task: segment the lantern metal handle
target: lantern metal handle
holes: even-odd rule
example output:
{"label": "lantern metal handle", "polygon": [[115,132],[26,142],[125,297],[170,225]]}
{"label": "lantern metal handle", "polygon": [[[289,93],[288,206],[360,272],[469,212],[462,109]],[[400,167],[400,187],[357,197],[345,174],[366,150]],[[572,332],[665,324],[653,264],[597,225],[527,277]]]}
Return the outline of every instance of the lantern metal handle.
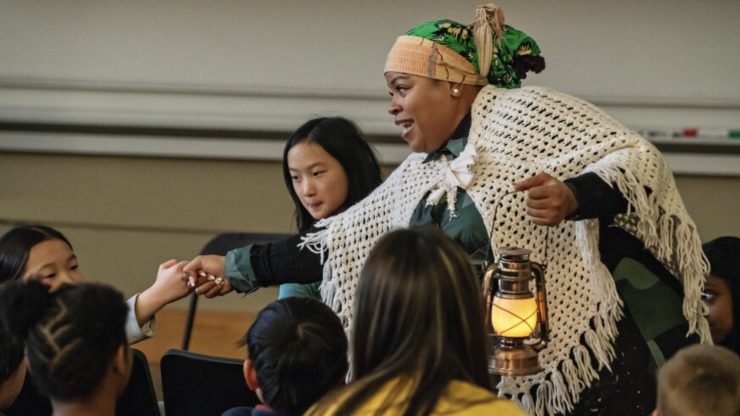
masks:
{"label": "lantern metal handle", "polygon": [[531,346],[538,351],[544,349],[549,341],[549,325],[547,313],[547,302],[546,287],[544,279],[544,274],[545,266],[535,262],[531,262],[530,266],[531,266],[535,279],[536,297],[538,308],[537,307],[538,318],[539,336],[538,334],[539,341]]}
{"label": "lantern metal handle", "polygon": [[485,305],[485,326],[490,333],[493,328],[490,311],[491,311],[493,304],[493,298],[496,290],[492,286],[494,283],[493,275],[498,269],[497,265],[488,266],[484,264],[483,282],[482,287]]}

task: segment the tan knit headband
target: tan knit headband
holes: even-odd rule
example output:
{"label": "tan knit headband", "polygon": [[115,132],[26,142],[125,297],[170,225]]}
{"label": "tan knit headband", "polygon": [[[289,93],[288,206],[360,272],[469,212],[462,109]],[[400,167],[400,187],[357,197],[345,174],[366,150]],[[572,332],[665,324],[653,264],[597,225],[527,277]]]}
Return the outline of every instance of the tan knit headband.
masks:
{"label": "tan knit headband", "polygon": [[470,62],[462,56],[447,47],[426,39],[414,36],[401,36],[398,37],[387,58],[384,72],[396,72],[427,77],[434,79],[472,85],[479,85],[483,86],[488,84],[487,76],[480,76]]}

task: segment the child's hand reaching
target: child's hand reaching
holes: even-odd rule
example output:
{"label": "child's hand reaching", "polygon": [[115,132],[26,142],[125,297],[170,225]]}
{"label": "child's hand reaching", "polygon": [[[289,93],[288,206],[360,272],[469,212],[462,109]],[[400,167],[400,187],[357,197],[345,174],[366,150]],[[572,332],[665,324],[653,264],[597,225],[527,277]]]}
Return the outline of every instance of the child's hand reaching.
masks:
{"label": "child's hand reaching", "polygon": [[191,290],[187,284],[187,280],[183,278],[183,268],[189,262],[185,261],[178,262],[173,259],[160,265],[158,271],[156,280],[151,289],[156,290],[159,295],[164,301],[164,305],[180,299],[190,294]]}
{"label": "child's hand reaching", "polygon": [[136,302],[135,311],[138,322],[140,326],[151,320],[155,313],[161,309],[167,304],[180,299],[188,295],[192,290],[188,285],[188,280],[183,278],[183,267],[189,262],[185,261],[179,262],[173,259],[160,265],[155,282],[152,286],[140,294]]}

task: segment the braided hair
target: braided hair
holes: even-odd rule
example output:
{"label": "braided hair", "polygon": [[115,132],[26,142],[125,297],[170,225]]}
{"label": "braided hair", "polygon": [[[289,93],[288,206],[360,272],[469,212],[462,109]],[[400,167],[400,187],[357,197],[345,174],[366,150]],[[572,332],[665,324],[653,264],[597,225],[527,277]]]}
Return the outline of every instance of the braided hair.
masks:
{"label": "braided hair", "polygon": [[12,336],[25,341],[29,366],[41,394],[58,400],[67,401],[88,396],[95,392],[103,379],[111,361],[121,346],[127,346],[125,327],[128,308],[120,292],[106,285],[91,283],[84,283],[76,285],[65,285],[53,292],[45,285],[34,278],[27,282],[11,281],[0,287],[0,318],[4,327]]}

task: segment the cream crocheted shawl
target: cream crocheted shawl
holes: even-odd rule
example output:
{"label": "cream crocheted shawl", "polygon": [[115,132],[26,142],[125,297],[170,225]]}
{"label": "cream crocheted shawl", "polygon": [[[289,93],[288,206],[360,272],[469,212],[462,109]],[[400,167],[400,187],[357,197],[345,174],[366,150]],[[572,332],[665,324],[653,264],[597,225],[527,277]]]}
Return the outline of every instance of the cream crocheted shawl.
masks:
{"label": "cream crocheted shawl", "polygon": [[[512,245],[533,250],[532,260],[547,263],[546,282],[551,333],[549,345],[540,354],[541,373],[529,377],[504,378],[498,387],[499,391],[519,402],[531,413],[541,415],[568,412],[597,374],[590,357],[595,357],[599,367],[608,366],[615,357],[613,342],[617,334],[616,323],[622,316],[622,304],[610,273],[600,260],[598,220],[566,222],[547,231],[526,219],[525,194],[505,195],[514,189],[512,184],[544,171],[561,180],[594,171],[607,183],[616,185],[629,202],[629,211],[617,219],[619,226],[638,237],[651,251],[683,284],[685,295],[683,311],[692,333],[698,333],[704,341],[709,339],[708,325],[703,316],[707,309],[699,299],[707,266],[701,251],[700,239],[678,193],[672,175],[655,147],[589,103],[546,88],[534,87],[508,90],[487,86],[479,93],[474,104],[469,142],[477,152],[476,163],[470,167],[474,178],[467,189],[490,232],[494,226],[493,249]],[[408,226],[413,211],[427,191],[444,181],[446,162],[440,160],[423,164],[425,154],[412,154],[369,196],[340,215],[324,220],[325,229],[306,238],[303,245],[323,256],[328,248],[322,291],[324,299],[339,315],[347,329],[351,328],[353,301],[360,271],[369,252],[378,238],[391,229]],[[543,257],[548,236],[547,260]],[[645,187],[653,190],[648,196]]]}

